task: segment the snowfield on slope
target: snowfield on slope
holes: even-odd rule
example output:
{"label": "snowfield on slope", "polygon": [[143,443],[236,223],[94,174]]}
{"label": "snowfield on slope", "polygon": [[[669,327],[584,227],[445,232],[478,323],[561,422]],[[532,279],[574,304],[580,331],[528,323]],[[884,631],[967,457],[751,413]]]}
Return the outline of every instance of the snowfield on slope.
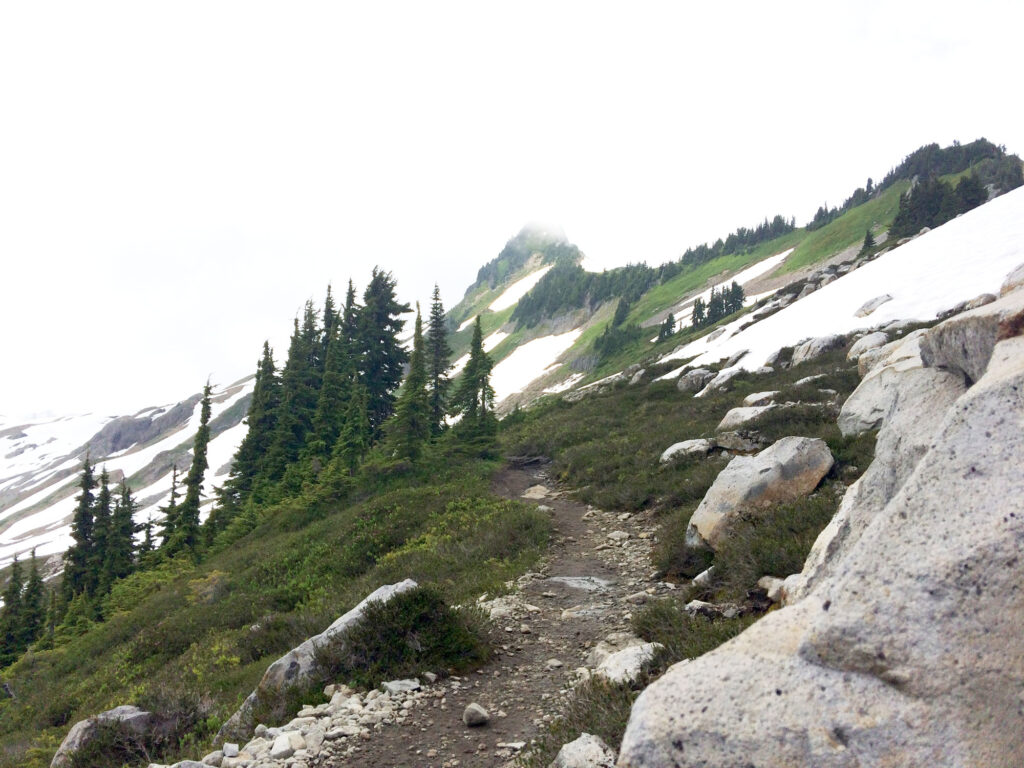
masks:
{"label": "snowfield on slope", "polygon": [[541,280],[554,265],[548,265],[536,271],[531,273],[512,284],[487,307],[492,311],[501,311],[514,305]]}
{"label": "snowfield on slope", "polygon": [[510,395],[520,392],[541,375],[554,363],[560,355],[572,346],[582,333],[582,329],[575,329],[565,333],[538,338],[520,346],[511,354],[495,366],[492,372],[491,383],[495,393],[495,402],[500,403]]}
{"label": "snowfield on slope", "polygon": [[[685,369],[713,363],[743,350],[750,350],[735,367],[751,370],[761,367],[772,353],[784,346],[794,345],[809,338],[881,326],[896,320],[931,321],[941,311],[986,292],[997,293],[1006,275],[1024,260],[1024,188],[1019,188],[971,211],[879,257],[741,332],[736,330],[750,319],[744,316],[726,325],[726,332],[708,344],[705,336],[662,358],[663,362],[698,356],[689,363],[659,378],[677,378]],[[868,301],[888,293],[893,297],[865,318],[857,317],[855,313]]]}

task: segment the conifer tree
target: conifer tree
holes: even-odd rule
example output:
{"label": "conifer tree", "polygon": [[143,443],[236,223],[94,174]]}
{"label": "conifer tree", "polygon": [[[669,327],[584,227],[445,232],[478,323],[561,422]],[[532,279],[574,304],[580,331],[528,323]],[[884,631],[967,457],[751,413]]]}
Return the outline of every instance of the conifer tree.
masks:
{"label": "conifer tree", "polygon": [[328,458],[343,429],[350,395],[352,374],[353,370],[346,351],[346,345],[340,334],[337,322],[333,327],[316,408],[305,451],[307,458],[323,461]]}
{"label": "conifer tree", "polygon": [[107,554],[109,549],[112,511],[112,496],[109,485],[109,476],[104,465],[101,471],[99,483],[99,489],[94,507],[94,522],[92,555],[89,561],[85,593],[91,597],[100,593]]}
{"label": "conifer tree", "polygon": [[366,392],[357,374],[352,373],[350,388],[351,393],[341,434],[333,450],[333,457],[338,459],[351,474],[357,470],[360,462],[367,452],[370,442],[371,433],[366,404],[367,402]]}
{"label": "conifer tree", "polygon": [[21,617],[21,629],[22,633],[21,648],[26,649],[40,636],[44,627],[46,608],[46,592],[43,581],[39,572],[35,550],[32,550],[29,573],[22,596]]}
{"label": "conifer tree", "polygon": [[389,432],[396,451],[400,457],[415,461],[419,458],[424,444],[429,440],[431,432],[431,409],[427,391],[427,376],[421,315],[417,306],[412,349],[409,371],[396,403],[395,414],[389,425]]}
{"label": "conifer tree", "polygon": [[658,337],[657,338],[659,342],[667,339],[673,335],[675,331],[675,321],[674,314],[670,312],[666,317],[659,329]]}
{"label": "conifer tree", "polygon": [[131,490],[122,479],[112,515],[104,568],[104,593],[113,582],[130,574],[133,570],[135,546],[134,542],[135,526],[133,518],[137,505],[132,497]]}
{"label": "conifer tree", "polygon": [[699,328],[703,326],[707,323],[706,305],[702,297],[698,296],[694,301],[692,308],[691,324],[693,328]]}
{"label": "conifer tree", "polygon": [[9,581],[2,594],[4,604],[0,614],[0,667],[7,666],[19,657],[23,649],[21,645],[22,639],[22,591],[24,586],[21,565],[16,555],[11,566]]}
{"label": "conifer tree", "polygon": [[201,404],[200,423],[193,443],[193,459],[185,480],[185,495],[177,514],[175,529],[170,544],[170,554],[189,549],[195,554],[199,540],[199,528],[200,506],[203,478],[208,467],[207,450],[210,435],[208,426],[211,410],[210,399],[212,388],[208,381],[204,388]]}
{"label": "conifer tree", "polygon": [[475,323],[470,346],[469,359],[458,382],[453,398],[454,411],[462,415],[460,426],[464,424],[466,429],[473,430],[487,423],[494,400],[494,391],[490,384],[490,375],[493,365],[492,361],[483,349],[481,321],[478,314]]}
{"label": "conifer tree", "polygon": [[408,360],[408,354],[398,340],[405,323],[399,316],[410,311],[410,307],[397,301],[395,293],[395,282],[391,274],[374,267],[370,281],[364,292],[363,306],[359,313],[358,342],[362,382],[367,394],[367,413],[373,439],[379,437],[382,426],[394,410],[395,393],[402,379],[404,365]]}
{"label": "conifer tree", "polygon": [[93,509],[95,498],[93,492],[97,486],[88,454],[83,463],[83,468],[79,487],[81,492],[76,498],[77,503],[71,524],[71,532],[73,543],[65,553],[65,565],[62,583],[62,594],[64,605],[68,604],[74,596],[85,592],[88,582],[88,569],[93,557]]}
{"label": "conifer tree", "polygon": [[629,303],[625,299],[620,298],[617,305],[612,322],[612,327],[617,327],[623,324],[628,316],[630,309]]}
{"label": "conifer tree", "polygon": [[143,540],[138,547],[137,556],[137,560],[140,565],[148,563],[149,559],[156,548],[153,535],[153,526],[151,517],[140,527],[144,535]]}
{"label": "conifer tree", "polygon": [[320,379],[316,364],[316,359],[320,343],[315,311],[311,302],[306,302],[301,328],[296,318],[287,359],[281,378],[281,400],[278,408],[274,436],[265,458],[265,479],[272,481],[280,480],[288,466],[296,460],[305,445],[317,404]]}
{"label": "conifer tree", "polygon": [[275,437],[281,393],[281,384],[275,368],[272,351],[265,340],[261,358],[257,365],[253,391],[246,422],[248,429],[234,457],[229,478],[218,491],[218,516],[224,524],[235,514],[240,506],[253,490],[253,485],[263,474],[265,457]]}
{"label": "conifer tree", "polygon": [[158,510],[163,513],[163,519],[160,524],[161,547],[167,547],[173,538],[177,526],[178,510],[178,468],[176,464],[172,466],[172,480],[168,504]]}
{"label": "conifer tree", "polygon": [[322,375],[325,369],[327,354],[331,339],[336,330],[339,318],[332,293],[332,287],[328,284],[322,316],[322,331],[316,361],[318,372]]}
{"label": "conifer tree", "polygon": [[428,360],[428,386],[431,417],[431,432],[435,435],[440,434],[444,427],[448,396],[451,383],[448,376],[452,351],[448,343],[444,308],[441,301],[438,285],[434,285],[428,327],[426,345]]}

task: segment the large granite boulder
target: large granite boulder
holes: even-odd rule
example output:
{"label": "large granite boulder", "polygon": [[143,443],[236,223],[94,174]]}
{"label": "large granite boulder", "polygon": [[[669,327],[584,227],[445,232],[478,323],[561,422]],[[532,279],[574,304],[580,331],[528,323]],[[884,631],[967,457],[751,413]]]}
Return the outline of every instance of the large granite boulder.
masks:
{"label": "large granite boulder", "polygon": [[659,459],[660,463],[667,463],[679,457],[706,456],[714,448],[714,444],[707,439],[697,438],[675,443],[665,450],[661,455]]}
{"label": "large granite boulder", "polygon": [[794,348],[790,364],[792,366],[815,359],[828,352],[843,346],[846,339],[840,335],[828,335],[807,340]]}
{"label": "large granite boulder", "polygon": [[948,408],[926,454],[853,545],[843,549],[830,577],[819,582],[803,600],[770,614],[730,642],[684,666],[676,665],[642,694],[634,705],[618,764],[638,768],[658,766],[903,766],[908,765],[1007,766],[1024,764],[1024,646],[1019,637],[1024,620],[1024,559],[1020,556],[1024,530],[1024,336],[997,341],[983,375]]}
{"label": "large granite boulder", "polygon": [[847,354],[847,360],[852,361],[857,361],[861,355],[870,350],[882,347],[888,343],[889,337],[885,332],[877,331],[866,335],[857,340],[851,347]]}
{"label": "large granite boulder", "polygon": [[255,725],[253,713],[258,701],[271,702],[283,701],[283,695],[289,688],[309,681],[316,672],[316,649],[337,641],[339,636],[352,626],[362,621],[366,606],[372,602],[385,602],[418,586],[414,580],[407,579],[399,583],[382,586],[363,599],[358,605],[336,620],[323,632],[308,639],[273,663],[268,667],[256,688],[246,699],[240,708],[222,727],[218,734],[218,741],[227,738],[246,738]]}
{"label": "large granite boulder", "polygon": [[733,431],[743,427],[763,414],[768,412],[778,407],[776,404],[768,404],[764,405],[743,406],[730,409],[725,415],[717,427],[715,431]]}
{"label": "large granite boulder", "polygon": [[51,768],[70,768],[73,764],[74,754],[96,739],[105,727],[112,726],[118,728],[125,738],[136,742],[141,746],[151,746],[168,735],[169,724],[157,715],[132,705],[122,705],[76,723],[70,730],[62,742],[51,762]]}
{"label": "large granite boulder", "polygon": [[616,760],[615,752],[600,737],[583,732],[579,738],[562,746],[554,761],[550,764],[549,768],[613,768]]}
{"label": "large granite boulder", "polygon": [[801,437],[785,437],[754,456],[735,456],[719,474],[691,518],[686,534],[686,543],[692,547],[709,547],[714,550],[728,534],[736,518],[742,513],[754,512],[780,502],[792,501],[807,495],[816,487],[835,462],[824,440]]}
{"label": "large granite boulder", "polygon": [[688,371],[680,376],[677,382],[677,388],[680,392],[687,393],[694,393],[701,390],[712,380],[716,377],[716,373],[706,368],[700,368]]}

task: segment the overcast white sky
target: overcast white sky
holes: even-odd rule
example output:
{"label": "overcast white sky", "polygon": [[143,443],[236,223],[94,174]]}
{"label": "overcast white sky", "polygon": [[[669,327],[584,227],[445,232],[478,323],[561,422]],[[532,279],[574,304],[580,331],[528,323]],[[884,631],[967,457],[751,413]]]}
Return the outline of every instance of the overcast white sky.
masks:
{"label": "overcast white sky", "polygon": [[877,179],[921,143],[987,138],[1024,152],[1019,49],[1024,3],[751,3],[555,2],[468,3],[32,2],[0,4],[0,415],[105,410],[115,414],[179,399],[199,389],[208,375],[222,384],[252,372],[265,337],[283,359],[291,319],[304,300],[354,277],[361,290],[374,263],[394,271],[404,299],[425,298],[436,280],[451,307],[486,261],[528,220],[557,222],[596,264],[662,263],[692,246],[780,212],[804,223],[822,202],[839,203],[869,175]]}

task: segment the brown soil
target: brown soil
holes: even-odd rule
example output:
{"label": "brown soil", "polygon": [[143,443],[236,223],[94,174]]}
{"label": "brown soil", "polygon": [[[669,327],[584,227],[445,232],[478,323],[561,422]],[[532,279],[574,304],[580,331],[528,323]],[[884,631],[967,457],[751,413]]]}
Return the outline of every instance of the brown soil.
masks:
{"label": "brown soil", "polygon": [[[519,753],[515,748],[498,746],[515,742],[530,742],[559,711],[578,667],[583,666],[589,648],[611,632],[627,630],[632,603],[625,598],[651,587],[652,592],[670,588],[654,584],[650,562],[650,520],[642,513],[620,520],[618,515],[589,508],[555,489],[543,468],[524,469],[506,468],[493,479],[494,493],[518,500],[530,486],[542,484],[551,489],[550,495],[535,502],[550,507],[554,526],[554,541],[536,572],[520,578],[512,600],[521,607],[510,616],[493,620],[497,653],[491,662],[473,674],[448,678],[426,686],[426,704],[412,709],[406,723],[383,726],[359,746],[359,751],[330,765],[378,767],[409,766],[436,768],[504,765]],[[480,704],[492,715],[489,724],[471,729],[462,723],[463,710],[473,701]],[[608,583],[589,582],[590,590],[560,581],[556,577],[593,577]],[[623,544],[614,544],[606,534],[623,530],[631,535]],[[562,662],[560,667],[548,666],[552,658]]]}

